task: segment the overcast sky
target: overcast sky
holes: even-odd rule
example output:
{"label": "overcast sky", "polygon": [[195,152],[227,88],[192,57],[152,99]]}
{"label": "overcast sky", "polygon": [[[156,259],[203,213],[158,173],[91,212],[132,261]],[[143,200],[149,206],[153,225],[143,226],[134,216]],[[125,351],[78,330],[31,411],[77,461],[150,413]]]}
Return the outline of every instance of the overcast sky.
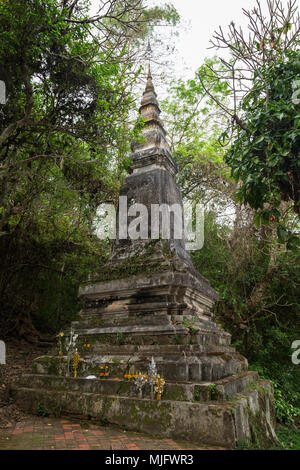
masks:
{"label": "overcast sky", "polygon": [[[174,65],[171,69],[163,65],[159,67],[152,63],[152,71],[156,77],[157,86],[165,88],[158,78],[162,73],[166,73],[167,81],[171,78],[189,78],[193,77],[196,70],[203,62],[204,58],[215,55],[224,55],[224,51],[217,52],[215,49],[208,49],[210,40],[214,32],[221,25],[224,32],[232,20],[238,26],[242,26],[244,30],[247,28],[248,21],[241,9],[252,10],[256,4],[256,0],[147,0],[146,3],[149,7],[170,3],[174,5],[181,17],[181,23],[171,30],[177,32],[178,36],[173,35],[170,39],[170,46],[176,46],[177,53],[168,57]],[[92,0],[92,11],[99,9],[99,0]],[[158,38],[162,32],[162,28],[156,28],[155,34]],[[263,10],[266,8],[267,0],[260,0]],[[170,26],[165,29],[167,36],[170,32]],[[288,0],[282,0],[283,4],[287,4]],[[155,55],[154,50],[153,60]]]}
{"label": "overcast sky", "polygon": [[[200,66],[206,56],[211,56],[217,53],[211,50],[206,50],[209,45],[209,40],[214,32],[221,24],[224,29],[232,20],[237,24],[245,25],[245,20],[243,17],[242,8],[251,9],[255,4],[257,0],[147,0],[146,4],[150,7],[156,5],[161,5],[167,3],[172,3],[179,13],[182,19],[182,23],[175,29],[179,32],[179,36],[172,39],[176,45],[178,51],[178,55],[174,59],[176,63],[176,75],[192,75],[196,69]],[[96,12],[99,7],[99,0],[92,0],[92,13]],[[159,34],[162,30],[158,30],[155,34]],[[185,70],[185,65],[190,71]],[[263,4],[267,0],[261,0]],[[288,0],[283,0],[284,4]]]}
{"label": "overcast sky", "polygon": [[[188,30],[180,30],[180,35],[178,39],[177,46],[180,56],[177,61],[176,70],[177,74],[184,70],[182,60],[189,69],[193,72],[200,66],[206,56],[216,55],[216,50],[208,50],[210,40],[214,32],[221,25],[224,31],[232,20],[238,25],[246,26],[247,22],[242,12],[242,8],[249,10],[256,4],[256,0],[168,0],[175,6],[184,21],[189,23]],[[262,0],[262,4],[266,1]]]}

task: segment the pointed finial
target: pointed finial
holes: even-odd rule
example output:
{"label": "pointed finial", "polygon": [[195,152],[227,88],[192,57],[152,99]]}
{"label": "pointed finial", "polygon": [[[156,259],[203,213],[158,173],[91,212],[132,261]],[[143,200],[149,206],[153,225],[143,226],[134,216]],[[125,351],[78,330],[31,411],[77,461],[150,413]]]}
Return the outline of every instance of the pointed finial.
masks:
{"label": "pointed finial", "polygon": [[146,55],[146,59],[148,59],[150,65],[151,54],[152,56],[152,51],[150,41],[150,39],[148,39],[148,43],[146,52],[145,57]]}
{"label": "pointed finial", "polygon": [[156,94],[154,88],[154,84],[153,86],[151,71],[150,63],[149,61],[148,68],[148,73],[146,85],[145,92],[149,92],[149,91],[153,92],[155,96],[153,97],[156,97]]}
{"label": "pointed finial", "polygon": [[150,39],[148,39],[148,44],[145,56],[148,61],[148,74],[147,79],[148,81],[152,79],[151,70],[151,65],[150,67],[151,61],[152,50],[151,48]]}

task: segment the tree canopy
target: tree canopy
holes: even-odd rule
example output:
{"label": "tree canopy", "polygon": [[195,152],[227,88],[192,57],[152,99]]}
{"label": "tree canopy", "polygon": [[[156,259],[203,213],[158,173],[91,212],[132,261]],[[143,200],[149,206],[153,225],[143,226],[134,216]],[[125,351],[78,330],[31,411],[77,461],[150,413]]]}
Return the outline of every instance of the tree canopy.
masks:
{"label": "tree canopy", "polygon": [[286,5],[276,0],[268,0],[264,5],[258,0],[256,6],[251,10],[243,10],[248,22],[248,33],[231,22],[226,33],[221,27],[214,35],[211,46],[218,50],[228,50],[229,59],[220,59],[224,68],[209,67],[209,74],[212,81],[224,81],[228,84],[231,100],[225,105],[220,103],[217,96],[206,86],[206,90],[229,120],[227,127],[222,136],[222,141],[227,149],[225,160],[231,169],[232,175],[241,184],[236,196],[242,203],[248,204],[258,212],[256,221],[280,220],[280,202],[291,201],[295,212],[299,215],[299,140],[300,136],[299,117],[299,100],[295,99],[297,85],[296,81],[300,71],[299,39],[300,35],[300,19],[296,1],[289,0]]}
{"label": "tree canopy", "polygon": [[176,10],[170,6],[148,8],[143,0],[108,0],[99,2],[99,10],[91,16],[88,3],[77,0],[14,0],[0,3],[0,79],[6,83],[6,103],[0,106],[0,291],[1,325],[3,333],[17,331],[33,339],[32,324],[47,332],[61,321],[65,322],[77,310],[76,293],[79,281],[85,279],[94,266],[107,256],[110,249],[96,238],[93,228],[97,208],[102,201],[115,201],[123,174],[128,165],[129,145],[133,137],[137,140],[140,128],[130,124],[129,114],[135,109],[132,89],[141,70],[139,48],[154,26],[161,22],[173,24],[178,18]]}

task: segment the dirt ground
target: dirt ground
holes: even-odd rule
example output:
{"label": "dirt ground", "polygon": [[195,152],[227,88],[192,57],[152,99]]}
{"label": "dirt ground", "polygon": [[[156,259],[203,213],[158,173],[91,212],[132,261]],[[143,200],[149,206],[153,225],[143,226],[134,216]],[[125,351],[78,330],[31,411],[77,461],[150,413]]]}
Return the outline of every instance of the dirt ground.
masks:
{"label": "dirt ground", "polygon": [[20,376],[25,373],[30,373],[32,370],[32,363],[35,358],[47,354],[49,347],[41,346],[29,343],[24,340],[11,340],[6,342],[6,362],[0,383],[0,428],[3,429],[8,428],[26,419],[28,415],[18,409],[12,402],[12,400],[9,396],[9,391],[12,385],[17,382]]}

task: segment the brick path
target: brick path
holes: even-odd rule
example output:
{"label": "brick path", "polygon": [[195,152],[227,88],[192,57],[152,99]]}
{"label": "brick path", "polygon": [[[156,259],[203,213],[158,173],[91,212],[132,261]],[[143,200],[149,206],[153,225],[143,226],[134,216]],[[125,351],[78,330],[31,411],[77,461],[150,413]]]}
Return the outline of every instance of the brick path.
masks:
{"label": "brick path", "polygon": [[226,450],[220,447],[198,446],[185,442],[181,442],[166,438],[156,439],[143,434],[121,430],[110,426],[99,426],[88,423],[74,421],[63,419],[55,419],[36,417],[32,417],[10,428],[0,431],[0,450],[52,450],[152,450]]}

